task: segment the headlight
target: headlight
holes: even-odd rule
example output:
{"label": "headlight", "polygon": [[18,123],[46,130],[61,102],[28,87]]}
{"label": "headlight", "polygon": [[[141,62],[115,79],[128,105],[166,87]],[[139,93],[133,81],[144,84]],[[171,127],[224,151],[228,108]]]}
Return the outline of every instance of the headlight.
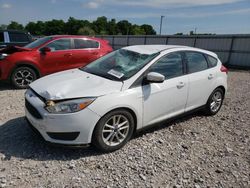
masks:
{"label": "headlight", "polygon": [[3,53],[1,54],[0,55],[0,60],[2,60],[8,56],[8,54]]}
{"label": "headlight", "polygon": [[52,101],[48,101],[46,104],[46,110],[51,113],[61,114],[66,113],[72,113],[77,112],[84,109],[85,108],[93,102],[96,98],[83,98],[81,99],[68,100],[66,101],[56,103]]}

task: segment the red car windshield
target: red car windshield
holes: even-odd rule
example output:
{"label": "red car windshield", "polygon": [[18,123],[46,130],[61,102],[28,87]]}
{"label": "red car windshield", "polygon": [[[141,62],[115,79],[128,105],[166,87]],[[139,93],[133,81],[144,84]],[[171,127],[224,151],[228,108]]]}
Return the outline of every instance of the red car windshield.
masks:
{"label": "red car windshield", "polygon": [[38,39],[26,45],[25,48],[32,48],[30,49],[36,48],[45,43],[51,40],[53,37],[45,37]]}

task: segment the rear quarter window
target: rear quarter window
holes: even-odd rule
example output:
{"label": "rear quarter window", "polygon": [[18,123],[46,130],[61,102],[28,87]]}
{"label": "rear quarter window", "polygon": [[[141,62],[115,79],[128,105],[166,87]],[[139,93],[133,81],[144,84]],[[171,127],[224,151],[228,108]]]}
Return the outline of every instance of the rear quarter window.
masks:
{"label": "rear quarter window", "polygon": [[10,43],[11,42],[29,42],[29,40],[28,36],[24,33],[15,33],[9,32]]}
{"label": "rear quarter window", "polygon": [[75,49],[86,49],[95,48],[99,48],[99,42],[93,40],[79,39],[74,39]]}
{"label": "rear quarter window", "polygon": [[213,67],[217,66],[217,64],[218,60],[215,58],[209,55],[207,55],[207,59],[209,67]]}

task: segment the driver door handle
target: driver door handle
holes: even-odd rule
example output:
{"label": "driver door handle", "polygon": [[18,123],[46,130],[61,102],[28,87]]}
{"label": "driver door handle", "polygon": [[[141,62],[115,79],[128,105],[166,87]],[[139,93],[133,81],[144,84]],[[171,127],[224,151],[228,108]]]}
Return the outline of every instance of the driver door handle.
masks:
{"label": "driver door handle", "polygon": [[177,84],[177,88],[180,89],[185,86],[185,83],[184,82],[180,82]]}

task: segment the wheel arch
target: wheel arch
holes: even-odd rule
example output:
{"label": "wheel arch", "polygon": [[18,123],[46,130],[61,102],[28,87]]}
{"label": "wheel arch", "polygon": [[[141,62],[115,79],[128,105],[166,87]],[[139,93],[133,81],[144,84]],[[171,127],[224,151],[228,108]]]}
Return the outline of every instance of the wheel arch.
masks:
{"label": "wheel arch", "polygon": [[35,65],[34,64],[34,63],[26,61],[20,61],[22,62],[17,62],[15,66],[13,68],[8,77],[9,77],[10,80],[12,73],[13,75],[14,70],[20,67],[28,67],[34,70],[37,75],[37,78],[40,78],[41,76],[41,74],[38,67]]}
{"label": "wheel arch", "polygon": [[136,132],[137,128],[137,116],[136,114],[131,108],[127,107],[119,107],[112,109],[107,112],[102,116],[101,117],[97,122],[94,127],[91,134],[91,140],[92,142],[94,132],[96,128],[97,125],[101,119],[103,117],[107,114],[113,111],[120,110],[125,110],[129,112],[133,117],[134,123],[134,127],[133,134]]}
{"label": "wheel arch", "polygon": [[215,87],[213,91],[212,89],[212,91],[208,97],[207,100],[208,103],[209,98],[214,91],[219,88],[222,89],[223,93],[223,100],[225,98],[226,88],[222,85],[217,86],[216,89]]}
{"label": "wheel arch", "polygon": [[214,89],[215,90],[219,88],[222,89],[223,93],[223,100],[225,96],[226,88],[222,85],[219,86]]}
{"label": "wheel arch", "polygon": [[[204,110],[205,114],[209,116],[214,115],[219,111],[222,105],[222,103],[225,97],[226,88],[222,85],[220,85],[216,87],[212,92],[207,100],[207,102],[206,102]],[[211,111],[210,105],[210,101],[212,97],[212,96],[215,92],[218,88],[219,89],[222,90],[223,94],[222,92],[222,101],[220,105],[219,109],[218,109],[215,111]]]}

